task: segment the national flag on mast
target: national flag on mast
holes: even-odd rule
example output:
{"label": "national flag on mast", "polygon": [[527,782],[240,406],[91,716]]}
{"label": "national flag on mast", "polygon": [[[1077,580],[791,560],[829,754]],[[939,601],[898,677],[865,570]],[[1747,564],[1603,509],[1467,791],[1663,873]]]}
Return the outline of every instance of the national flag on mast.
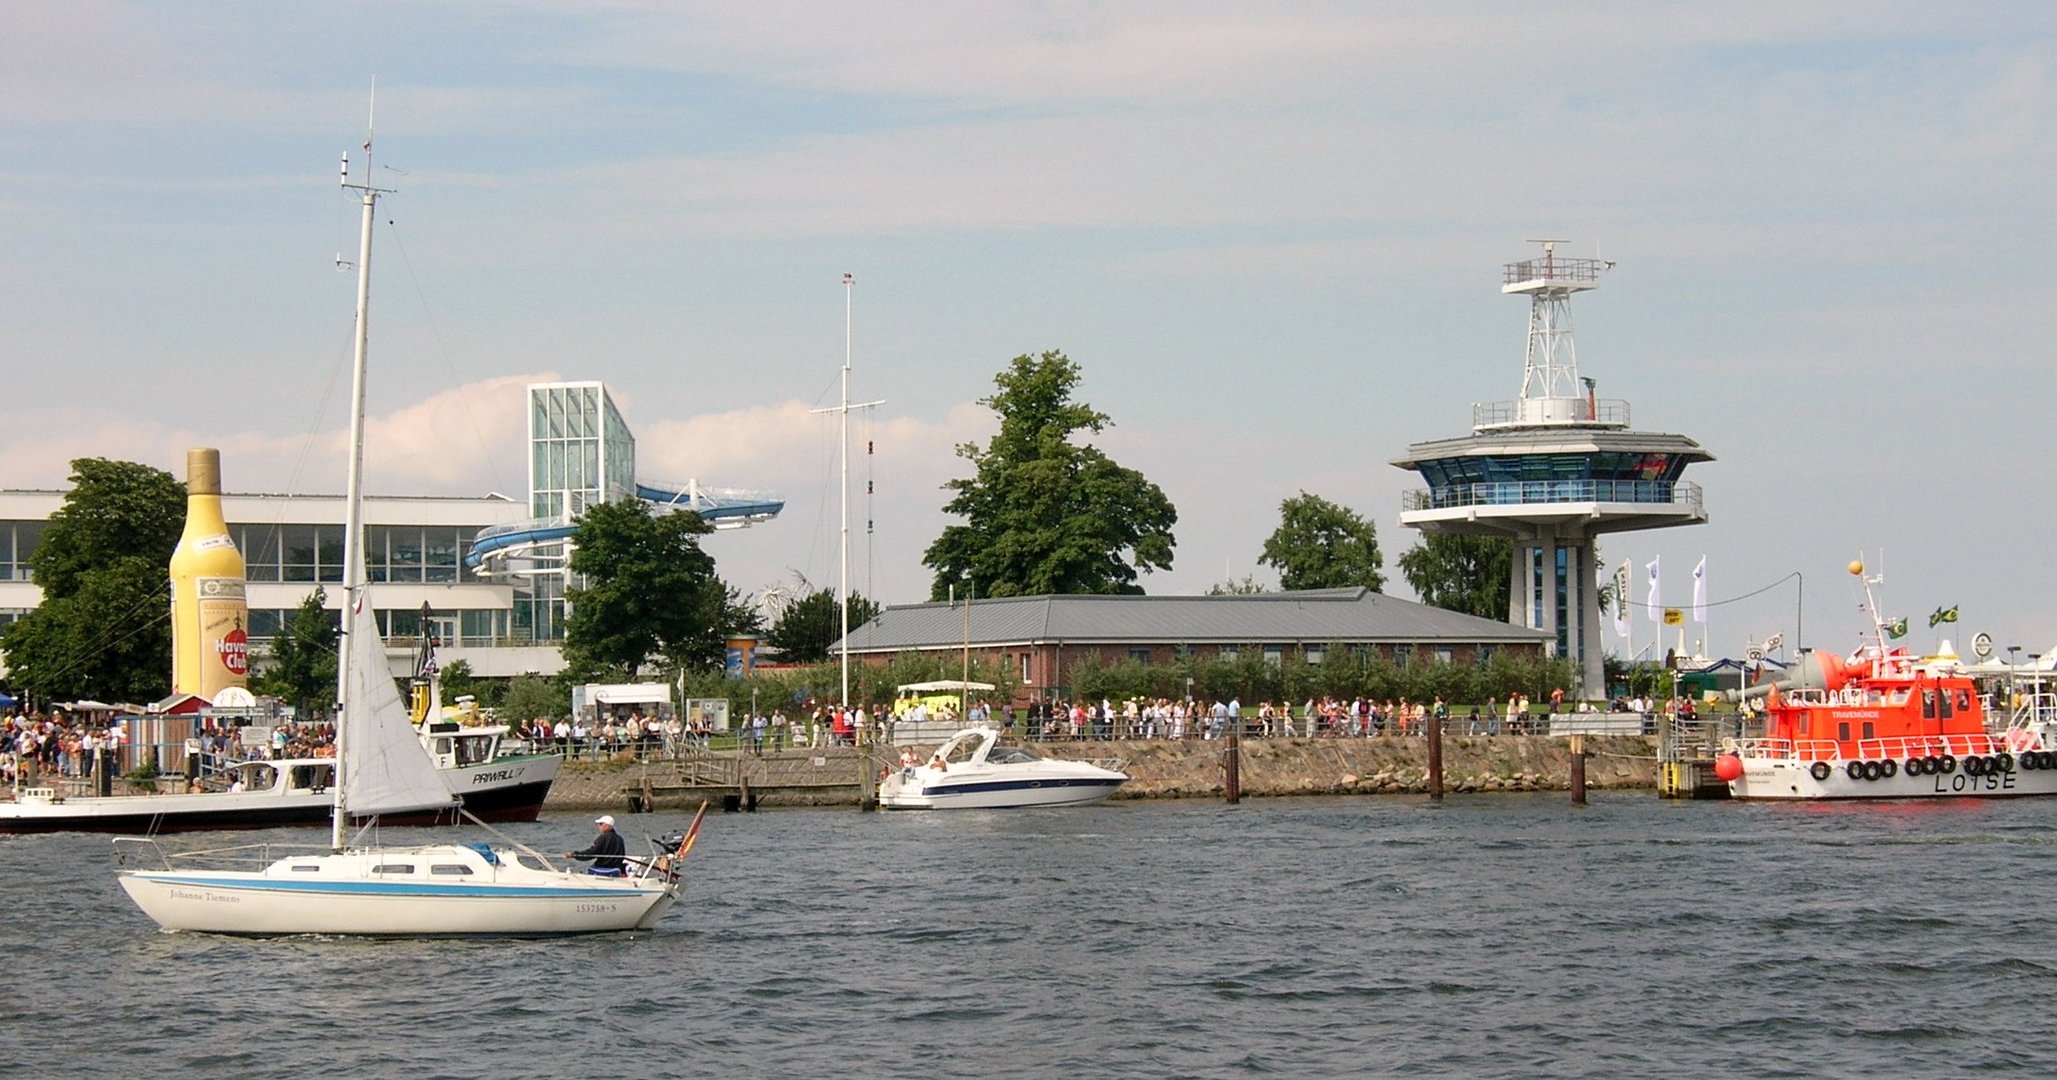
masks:
{"label": "national flag on mast", "polygon": [[1660,556],[1654,558],[1646,565],[1647,575],[1647,585],[1646,606],[1651,622],[1663,623],[1663,611],[1659,602]]}
{"label": "national flag on mast", "polygon": [[1706,558],[1703,554],[1693,573],[1694,584],[1693,591],[1693,621],[1702,624],[1706,623]]}
{"label": "national flag on mast", "polygon": [[1942,623],[1953,623],[1958,621],[1959,612],[1958,606],[1954,605],[1946,609],[1939,607],[1929,618],[1929,627],[1933,628]]}

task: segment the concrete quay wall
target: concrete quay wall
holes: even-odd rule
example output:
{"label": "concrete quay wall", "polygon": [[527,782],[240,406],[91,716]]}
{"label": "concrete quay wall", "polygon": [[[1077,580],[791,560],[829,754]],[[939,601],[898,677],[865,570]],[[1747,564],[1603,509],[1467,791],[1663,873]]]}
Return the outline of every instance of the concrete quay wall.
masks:
{"label": "concrete quay wall", "polygon": [[[1426,792],[1426,742],[1419,737],[1247,739],[1241,743],[1240,785],[1245,797],[1345,794],[1417,794]],[[1046,756],[1093,760],[1118,758],[1132,779],[1114,798],[1220,798],[1223,793],[1225,742],[1190,739],[1178,741],[1068,742],[1036,745]],[[1454,793],[1569,789],[1571,756],[1567,739],[1560,737],[1446,735],[1443,746],[1445,791]],[[851,748],[827,748],[743,757],[741,768],[761,806],[856,805],[858,768],[865,758]],[[654,804],[659,810],[688,808],[704,796],[720,807],[721,789],[687,790],[665,783],[676,767],[666,763],[569,761],[549,795],[547,808],[569,810],[627,810],[631,793],[648,781],[656,786]],[[1587,736],[1586,777],[1590,789],[1656,789],[1655,738],[1635,736]]]}

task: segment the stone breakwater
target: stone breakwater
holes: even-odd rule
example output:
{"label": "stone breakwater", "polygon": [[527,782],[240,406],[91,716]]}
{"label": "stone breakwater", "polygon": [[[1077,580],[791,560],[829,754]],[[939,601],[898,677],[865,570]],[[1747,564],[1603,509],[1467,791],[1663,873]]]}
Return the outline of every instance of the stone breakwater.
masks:
{"label": "stone breakwater", "polygon": [[[1421,738],[1252,739],[1241,742],[1240,787],[1248,797],[1350,794],[1422,794],[1427,792],[1426,744]],[[1189,739],[1181,741],[1071,742],[1036,746],[1045,756],[1092,760],[1118,759],[1131,779],[1114,798],[1219,798],[1223,795],[1225,742]],[[1569,789],[1571,760],[1568,741],[1561,737],[1447,735],[1443,745],[1445,791],[1451,794]],[[762,806],[854,805],[857,798],[857,769],[863,758],[848,748],[787,751],[744,760],[747,777]],[[625,809],[632,789],[675,768],[669,764],[569,761],[545,804],[552,810]],[[1588,736],[1586,782],[1591,790],[1656,788],[1655,739],[1646,737]],[[698,795],[659,787],[657,805],[666,808],[697,801]]]}

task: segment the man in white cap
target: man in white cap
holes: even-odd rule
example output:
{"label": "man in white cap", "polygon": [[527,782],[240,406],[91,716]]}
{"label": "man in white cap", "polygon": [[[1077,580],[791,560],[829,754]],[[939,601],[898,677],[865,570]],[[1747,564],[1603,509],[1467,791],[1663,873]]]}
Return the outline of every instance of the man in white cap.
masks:
{"label": "man in white cap", "polygon": [[614,818],[610,815],[603,815],[595,820],[600,829],[593,842],[585,849],[575,852],[565,852],[564,857],[570,859],[591,859],[594,864],[587,869],[588,874],[615,877],[624,876],[625,844],[614,828]]}

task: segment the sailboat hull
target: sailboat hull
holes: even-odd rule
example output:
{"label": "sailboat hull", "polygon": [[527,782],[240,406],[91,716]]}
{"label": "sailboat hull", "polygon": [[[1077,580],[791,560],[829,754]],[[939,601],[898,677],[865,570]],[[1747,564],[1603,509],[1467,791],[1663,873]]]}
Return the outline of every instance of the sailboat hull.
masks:
{"label": "sailboat hull", "polygon": [[[436,867],[464,864],[463,848],[436,852],[393,850],[283,860],[262,872],[159,870],[124,870],[118,880],[137,907],[166,930],[257,936],[308,934],[367,936],[553,936],[650,929],[677,898],[677,887],[657,877],[613,879],[556,871],[529,871],[515,866],[498,878],[440,879]],[[412,867],[406,875],[381,873],[381,868]],[[321,868],[302,875],[294,866]]]}

